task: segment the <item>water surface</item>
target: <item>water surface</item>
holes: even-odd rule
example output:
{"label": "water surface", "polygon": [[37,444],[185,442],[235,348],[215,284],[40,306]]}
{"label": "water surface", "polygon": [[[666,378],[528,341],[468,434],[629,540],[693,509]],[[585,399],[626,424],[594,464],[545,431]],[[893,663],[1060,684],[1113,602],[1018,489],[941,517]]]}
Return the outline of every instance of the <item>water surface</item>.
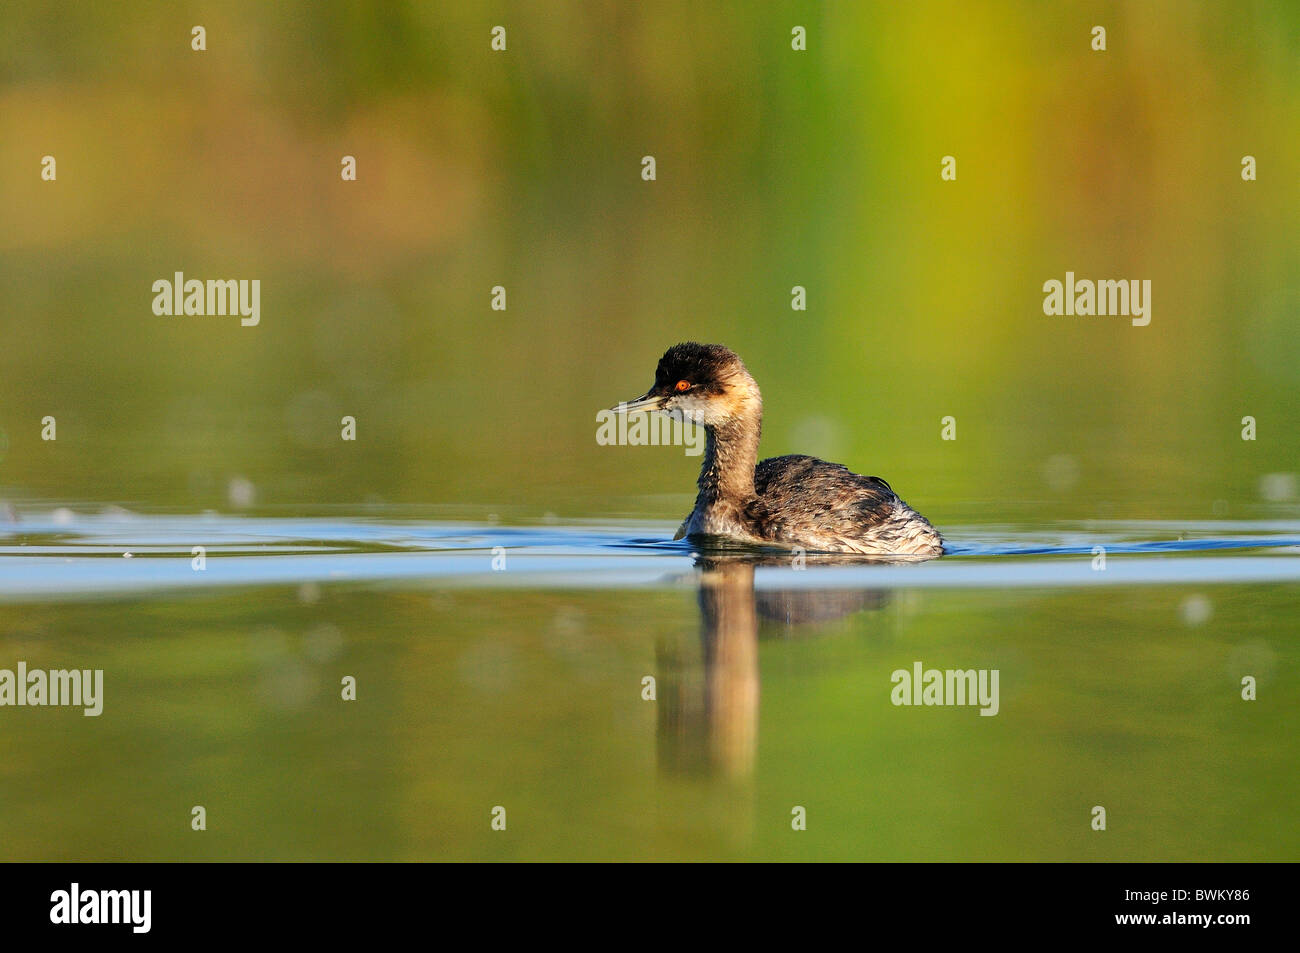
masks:
{"label": "water surface", "polygon": [[[1294,859],[1299,683],[1292,629],[1300,581],[1300,521],[1136,522],[948,527],[954,555],[922,564],[855,564],[785,553],[705,554],[672,539],[672,524],[503,526],[390,518],[174,516],[26,510],[0,529],[0,667],[104,669],[104,714],[92,719],[70,708],[6,708],[0,741],[0,842],[10,859]],[[982,718],[973,707],[895,707],[890,675],[921,661],[926,668],[999,670],[999,714]],[[190,830],[192,806],[207,808],[208,830]],[[1093,806],[1107,808],[1108,830],[1090,830]],[[1257,679],[1258,700],[1241,700],[1242,677]],[[506,808],[507,831],[490,829],[495,806]],[[807,810],[807,831],[791,830],[794,807]],[[340,698],[344,677],[356,678],[356,701]]]}

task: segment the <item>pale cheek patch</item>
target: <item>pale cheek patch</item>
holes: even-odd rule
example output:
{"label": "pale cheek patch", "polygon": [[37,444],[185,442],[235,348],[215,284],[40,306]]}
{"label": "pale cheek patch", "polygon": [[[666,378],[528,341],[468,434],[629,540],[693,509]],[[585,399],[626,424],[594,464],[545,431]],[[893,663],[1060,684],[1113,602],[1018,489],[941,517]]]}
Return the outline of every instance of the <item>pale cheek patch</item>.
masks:
{"label": "pale cheek patch", "polygon": [[722,394],[715,398],[714,405],[723,416],[732,418],[752,415],[759,405],[756,400],[757,395],[752,393],[745,386],[728,386]]}
{"label": "pale cheek patch", "polygon": [[681,395],[672,401],[669,411],[670,415],[679,419],[683,418],[687,419],[702,420],[705,416],[706,412],[716,408],[707,400],[694,395]]}

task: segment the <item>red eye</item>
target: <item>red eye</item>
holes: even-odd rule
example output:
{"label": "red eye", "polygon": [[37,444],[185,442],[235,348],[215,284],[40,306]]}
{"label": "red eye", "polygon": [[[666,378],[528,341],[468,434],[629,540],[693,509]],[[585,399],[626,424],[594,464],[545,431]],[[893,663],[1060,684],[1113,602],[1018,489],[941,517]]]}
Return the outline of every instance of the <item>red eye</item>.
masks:
{"label": "red eye", "polygon": [[675,386],[675,391],[682,392],[689,390],[692,386],[687,380],[679,380]]}

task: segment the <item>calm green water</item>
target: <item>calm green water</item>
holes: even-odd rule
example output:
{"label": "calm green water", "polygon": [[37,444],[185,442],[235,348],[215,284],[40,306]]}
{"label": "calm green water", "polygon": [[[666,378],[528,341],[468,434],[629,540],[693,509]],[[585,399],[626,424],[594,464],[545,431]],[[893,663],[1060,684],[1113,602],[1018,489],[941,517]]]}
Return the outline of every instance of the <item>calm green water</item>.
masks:
{"label": "calm green water", "polygon": [[[72,707],[0,709],[0,851],[5,859],[1295,859],[1300,678],[1293,628],[1300,587],[1300,523],[1090,524],[1017,532],[1005,527],[951,532],[959,554],[921,565],[789,565],[789,560],[706,560],[667,540],[672,527],[496,527],[399,521],[98,517],[26,513],[0,535],[0,667],[104,669],[104,713],[91,719]],[[924,666],[1000,671],[999,714],[982,718],[974,708],[891,705],[892,671]],[[1258,701],[1240,699],[1242,675],[1258,679]],[[190,830],[192,806],[207,808],[208,830]],[[1108,809],[1106,832],[1089,828],[1094,804]],[[207,569],[191,568],[191,545],[207,545]],[[807,809],[807,830],[791,830],[793,806]],[[341,700],[340,680],[356,678],[356,701]],[[1108,547],[1106,569],[1092,569],[1094,544]],[[506,831],[489,827],[495,806],[506,808]],[[644,676],[656,678],[654,701],[641,698]]]}

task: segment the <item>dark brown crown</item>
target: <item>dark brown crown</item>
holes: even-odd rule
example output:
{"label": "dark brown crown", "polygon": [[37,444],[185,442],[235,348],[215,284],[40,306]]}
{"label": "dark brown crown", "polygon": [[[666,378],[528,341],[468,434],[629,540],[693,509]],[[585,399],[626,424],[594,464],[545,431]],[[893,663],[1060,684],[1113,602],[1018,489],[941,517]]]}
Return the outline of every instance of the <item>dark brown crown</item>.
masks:
{"label": "dark brown crown", "polygon": [[692,389],[715,390],[738,372],[747,373],[739,356],[725,346],[685,342],[670,347],[659,361],[655,377],[655,391],[671,392],[679,381],[686,381],[692,385]]}

